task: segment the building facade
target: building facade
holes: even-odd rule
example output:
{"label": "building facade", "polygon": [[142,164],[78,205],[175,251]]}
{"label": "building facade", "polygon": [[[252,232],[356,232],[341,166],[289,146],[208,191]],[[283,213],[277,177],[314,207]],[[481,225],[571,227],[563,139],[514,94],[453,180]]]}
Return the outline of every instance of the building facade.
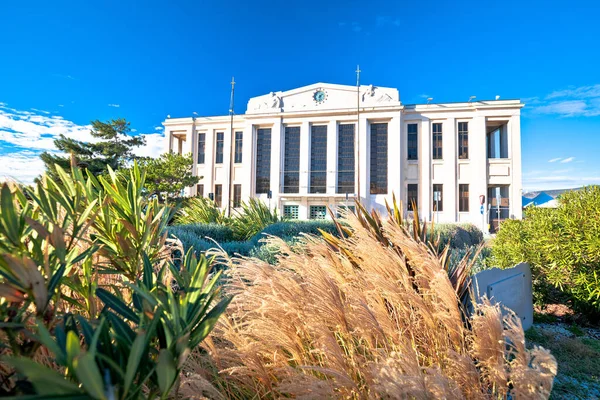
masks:
{"label": "building facade", "polygon": [[170,118],[163,122],[166,136],[166,150],[193,154],[195,173],[202,178],[197,186],[187,189],[187,194],[211,197],[230,212],[246,199],[256,196],[288,218],[307,219],[328,218],[327,208],[334,210],[352,206],[358,197],[366,207],[384,211],[386,199],[390,204],[393,195],[404,203],[406,212],[411,213],[413,203],[417,205],[421,219],[443,222],[470,222],[486,230],[494,230],[500,220],[508,218],[521,218],[521,167],[520,110],[524,105],[518,100],[499,100],[433,104],[402,105],[397,89],[372,86],[351,86],[319,83],[284,92],[273,92],[249,100],[246,114],[231,116]]}

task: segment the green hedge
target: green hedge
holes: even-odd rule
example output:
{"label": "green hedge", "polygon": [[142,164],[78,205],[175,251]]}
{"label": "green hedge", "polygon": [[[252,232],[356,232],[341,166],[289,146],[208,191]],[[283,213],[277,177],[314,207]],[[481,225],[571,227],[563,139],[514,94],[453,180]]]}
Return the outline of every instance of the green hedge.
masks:
{"label": "green hedge", "polygon": [[434,224],[433,241],[437,240],[439,236],[440,246],[444,246],[449,242],[452,249],[463,249],[467,247],[478,246],[483,240],[483,233],[475,225],[466,223],[458,224],[443,223],[439,224]]}
{"label": "green hedge", "polygon": [[[177,237],[182,243],[186,252],[191,246],[199,253],[218,247],[215,241],[230,255],[254,256],[270,262],[274,260],[272,249],[262,249],[267,235],[279,237],[285,241],[292,243],[303,233],[318,235],[320,230],[335,234],[337,230],[334,223],[330,221],[284,221],[270,225],[247,241],[236,241],[232,229],[227,226],[215,224],[192,224],[172,226],[168,228],[169,237]],[[213,241],[207,238],[215,239]]]}
{"label": "green hedge", "polygon": [[559,204],[556,209],[538,208],[527,208],[524,220],[508,220],[503,222],[497,235],[493,242],[493,260],[499,267],[508,268],[522,261],[528,262],[531,266],[534,277],[534,288],[541,300],[556,301],[546,296],[553,295],[547,288],[548,283],[570,296],[581,310],[600,313],[600,186],[591,186],[581,190],[563,193],[559,198]]}

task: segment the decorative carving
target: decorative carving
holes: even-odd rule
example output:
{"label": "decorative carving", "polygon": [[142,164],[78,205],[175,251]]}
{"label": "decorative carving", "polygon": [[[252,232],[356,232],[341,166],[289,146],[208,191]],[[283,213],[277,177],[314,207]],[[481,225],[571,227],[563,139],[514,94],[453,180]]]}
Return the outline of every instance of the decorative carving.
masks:
{"label": "decorative carving", "polygon": [[281,98],[275,93],[274,92],[270,92],[270,97],[271,95],[270,102],[270,108],[281,108]]}
{"label": "decorative carving", "polygon": [[381,89],[372,85],[369,85],[362,95],[362,102],[367,103],[380,103],[393,101],[393,98],[387,93],[386,93]]}
{"label": "decorative carving", "polygon": [[248,108],[254,111],[260,110],[277,109],[281,109],[282,103],[282,99],[278,94],[274,92],[270,92],[269,94],[250,100]]}

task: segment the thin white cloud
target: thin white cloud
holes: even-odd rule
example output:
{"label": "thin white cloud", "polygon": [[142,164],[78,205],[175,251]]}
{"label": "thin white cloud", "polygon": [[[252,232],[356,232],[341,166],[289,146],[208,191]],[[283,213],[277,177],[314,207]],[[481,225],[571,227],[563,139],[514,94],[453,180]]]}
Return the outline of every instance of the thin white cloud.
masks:
{"label": "thin white cloud", "polygon": [[595,84],[595,85],[576,87],[571,86],[568,89],[555,91],[546,96],[546,99],[561,98],[573,98],[577,99],[596,98],[600,97],[600,84]]}
{"label": "thin white cloud", "polygon": [[138,148],[133,151],[135,155],[142,157],[151,157],[156,158],[161,154],[165,152],[165,138],[164,134],[160,133],[144,134],[146,141],[146,146]]}
{"label": "thin white cloud", "polygon": [[118,108],[121,106],[118,104],[111,103],[107,105],[110,107]]}
{"label": "thin white cloud", "polygon": [[400,25],[400,20],[397,18],[393,18],[389,16],[377,16],[376,19],[376,26],[379,27],[392,26],[399,27]]}
{"label": "thin white cloud", "polygon": [[58,107],[64,107],[64,105],[63,104],[59,104]]}
{"label": "thin white cloud", "polygon": [[47,111],[34,108],[31,108],[31,110],[36,112],[41,113],[48,115],[51,113]]}
{"label": "thin white cloud", "polygon": [[362,31],[362,27],[359,22],[353,22],[351,23],[352,29],[353,31],[357,33]]}
{"label": "thin white cloud", "polygon": [[160,126],[156,126],[154,129],[158,131],[160,131],[164,130],[164,127]]}
{"label": "thin white cloud", "polygon": [[554,158],[547,161],[550,163],[553,163],[561,160],[563,158],[559,157],[558,158]]}
{"label": "thin white cloud", "polygon": [[564,159],[563,160],[559,162],[562,163],[568,163],[572,162],[575,158],[576,157],[569,157]]}
{"label": "thin white cloud", "polygon": [[576,87],[571,87],[567,89],[555,91],[549,94],[542,100],[536,97],[530,104],[535,106],[533,111],[540,114],[551,114],[566,117],[584,116],[589,117],[600,116],[600,83],[595,85]]}
{"label": "thin white cloud", "polygon": [[[25,183],[30,183],[43,172],[44,166],[38,156],[42,151],[58,152],[54,145],[54,140],[62,134],[67,137],[87,142],[93,142],[97,140],[90,135],[91,125],[80,125],[56,115],[49,115],[14,109],[4,103],[0,103],[0,149],[9,149],[0,154],[0,177],[13,179]],[[135,152],[141,155],[154,157],[162,153],[164,141],[162,133],[147,134],[147,146]]]}

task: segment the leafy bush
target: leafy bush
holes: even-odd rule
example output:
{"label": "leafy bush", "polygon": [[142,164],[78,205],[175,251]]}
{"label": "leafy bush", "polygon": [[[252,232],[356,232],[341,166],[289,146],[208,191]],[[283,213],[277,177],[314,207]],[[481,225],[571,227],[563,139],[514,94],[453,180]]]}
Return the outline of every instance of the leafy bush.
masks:
{"label": "leafy bush", "polygon": [[178,383],[181,370],[190,353],[208,334],[231,299],[220,296],[217,284],[221,273],[209,275],[213,261],[202,256],[198,258],[189,250],[176,269],[170,259],[171,252],[166,241],[165,228],[172,210],[155,200],[146,201],[143,195],[145,173],[136,164],[124,175],[117,175],[109,168],[109,176],[96,178],[90,174],[86,177],[74,166],[70,175],[56,165],[57,180],[43,178],[33,189],[3,185],[0,194],[0,328],[1,347],[0,393],[31,398],[165,398]]}
{"label": "leafy bush", "polygon": [[241,202],[241,210],[236,210],[234,216],[231,220],[231,226],[234,232],[235,237],[239,240],[248,240],[266,227],[272,224],[280,221],[278,214],[276,209],[271,210],[268,205],[256,198],[251,198],[246,202]]}
{"label": "leafy bush", "polygon": [[450,244],[451,248],[458,249],[479,245],[483,240],[483,233],[475,226],[471,224],[456,224],[446,223],[442,224],[434,224],[433,229],[432,241],[439,239],[439,245],[444,246]]}
{"label": "leafy bush", "polygon": [[302,234],[311,234],[316,235],[320,234],[320,231],[324,231],[330,233],[334,233],[338,230],[332,221],[314,220],[309,221],[283,221],[270,225],[260,232],[260,236],[270,235],[279,237],[285,240],[300,236]]}
{"label": "leafy bush", "polygon": [[194,197],[185,202],[181,209],[177,213],[174,220],[176,224],[209,224],[213,223],[220,224],[225,224],[229,222],[224,210],[219,209],[214,201],[204,197]]}
{"label": "leafy bush", "polygon": [[524,220],[510,220],[504,221],[493,243],[493,258],[495,263],[503,268],[508,268],[519,262],[527,262],[531,265],[534,276],[534,282],[537,295],[546,301],[549,294],[546,286],[549,284],[570,295],[575,301],[575,305],[583,310],[600,312],[600,280],[597,276],[600,272],[600,186],[591,186],[578,191],[571,191],[560,195],[557,209],[537,208],[528,208]]}
{"label": "leafy bush", "polygon": [[[346,236],[340,239],[327,234],[321,237],[301,239],[295,251],[277,254],[278,262],[271,264],[253,259],[238,259],[228,272],[231,277],[223,291],[236,294],[226,316],[213,331],[208,352],[197,352],[196,359],[203,367],[194,369],[216,387],[223,388],[231,398],[344,398],[348,399],[431,398],[458,398],[477,399],[534,397],[548,398],[556,371],[556,362],[548,352],[540,348],[527,351],[520,321],[514,314],[503,319],[499,306],[480,305],[466,324],[459,294],[468,265],[459,274],[446,274],[446,250],[439,254],[422,240],[427,237],[418,221],[406,228],[398,213],[385,220],[357,205],[357,216],[351,215],[343,227]],[[278,239],[270,239],[276,245],[286,246]]]}

